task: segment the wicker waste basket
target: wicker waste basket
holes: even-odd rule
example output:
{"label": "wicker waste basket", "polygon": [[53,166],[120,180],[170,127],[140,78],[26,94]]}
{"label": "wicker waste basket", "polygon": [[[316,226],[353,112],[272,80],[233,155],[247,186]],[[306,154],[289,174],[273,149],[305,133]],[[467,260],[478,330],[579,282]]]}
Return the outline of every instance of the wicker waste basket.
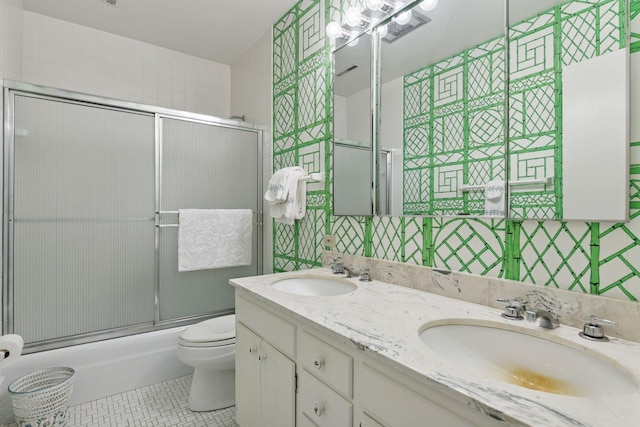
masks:
{"label": "wicker waste basket", "polygon": [[8,389],[12,402],[14,414],[18,427],[63,427],[67,424],[69,401],[72,393],[75,376],[74,369],[66,367],[54,367],[33,372],[17,379],[9,385]]}

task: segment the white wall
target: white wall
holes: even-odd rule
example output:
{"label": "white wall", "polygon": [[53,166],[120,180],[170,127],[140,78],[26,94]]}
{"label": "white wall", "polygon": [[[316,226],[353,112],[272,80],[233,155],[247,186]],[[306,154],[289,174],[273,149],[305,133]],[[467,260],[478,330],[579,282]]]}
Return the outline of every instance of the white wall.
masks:
{"label": "white wall", "polygon": [[23,11],[22,0],[0,0],[0,78],[16,79],[20,79],[22,74],[22,55],[23,33]]}
{"label": "white wall", "polygon": [[228,117],[230,112],[230,66],[199,58],[120,36],[34,13],[25,11],[24,17],[22,61],[22,81],[135,102],[224,117]]}
{"label": "white wall", "polygon": [[[266,189],[272,174],[272,159],[273,155],[272,132],[272,33],[270,29],[246,52],[242,59],[231,65],[231,111],[233,115],[245,116],[246,121],[264,126],[263,155],[263,194]],[[270,274],[273,269],[273,227],[266,203],[264,207],[263,260],[264,274]]]}

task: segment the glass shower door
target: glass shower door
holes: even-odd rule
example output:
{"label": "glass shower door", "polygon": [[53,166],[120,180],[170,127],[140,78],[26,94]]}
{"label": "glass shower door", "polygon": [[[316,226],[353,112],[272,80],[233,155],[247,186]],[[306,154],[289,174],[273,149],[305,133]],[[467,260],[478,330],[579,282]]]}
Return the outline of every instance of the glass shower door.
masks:
{"label": "glass shower door", "polygon": [[33,96],[15,94],[14,121],[12,211],[8,212],[13,252],[8,264],[12,293],[8,306],[13,312],[13,331],[30,343],[150,323],[154,321],[154,295],[155,237],[154,228],[155,190],[154,115]]}
{"label": "glass shower door", "polygon": [[[179,209],[250,209],[257,213],[259,197],[257,185],[260,167],[258,156],[258,134],[254,131],[248,131],[217,124],[163,117],[161,121],[161,141],[160,212],[175,212]],[[258,230],[254,221],[251,265],[198,271],[178,272],[178,228],[170,225],[178,225],[178,215],[174,213],[162,213],[160,224],[160,320],[164,321],[213,313],[233,312],[234,308],[234,290],[228,283],[230,278],[258,275]]]}

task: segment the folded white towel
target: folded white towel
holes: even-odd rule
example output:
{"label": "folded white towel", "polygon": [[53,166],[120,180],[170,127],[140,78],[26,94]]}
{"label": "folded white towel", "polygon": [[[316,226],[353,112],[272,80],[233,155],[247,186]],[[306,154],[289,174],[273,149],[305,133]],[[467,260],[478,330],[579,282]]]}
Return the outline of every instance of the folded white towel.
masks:
{"label": "folded white towel", "polygon": [[251,265],[252,250],[253,212],[249,209],[180,209],[179,214],[178,251],[178,271],[189,271],[247,265]]}
{"label": "folded white towel", "polygon": [[282,168],[275,172],[269,183],[269,187],[265,195],[265,199],[269,205],[269,213],[277,222],[292,225],[294,224],[295,219],[302,219],[306,212],[306,190],[307,186],[305,180],[300,179],[307,175],[303,168],[299,167]]}
{"label": "folded white towel", "polygon": [[274,173],[269,182],[267,190],[265,193],[264,198],[269,204],[285,203],[287,201],[289,188],[288,185],[291,179],[291,173],[300,173],[304,174],[304,170],[300,167],[287,167],[278,170]]}
{"label": "folded white towel", "polygon": [[306,191],[307,185],[305,180],[301,180],[305,175],[305,171],[293,171],[290,176],[289,190],[285,208],[284,217],[288,224],[292,224],[295,219],[302,219],[306,212]]}
{"label": "folded white towel", "polygon": [[501,180],[494,180],[486,183],[484,192],[485,198],[485,209],[484,214],[485,216],[500,217],[504,217],[505,213],[505,201],[504,197],[505,193],[505,181]]}

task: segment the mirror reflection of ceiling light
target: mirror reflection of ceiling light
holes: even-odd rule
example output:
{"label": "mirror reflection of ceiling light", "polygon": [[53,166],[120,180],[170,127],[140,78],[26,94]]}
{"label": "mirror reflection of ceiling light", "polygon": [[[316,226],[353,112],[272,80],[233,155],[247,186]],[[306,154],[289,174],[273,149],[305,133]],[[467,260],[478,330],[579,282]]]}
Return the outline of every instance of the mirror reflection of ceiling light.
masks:
{"label": "mirror reflection of ceiling light", "polygon": [[351,39],[352,40],[347,43],[348,46],[353,47],[357,45],[359,41],[359,33],[356,31],[352,31],[350,36]]}
{"label": "mirror reflection of ceiling light", "polygon": [[387,35],[388,31],[388,25],[385,24],[377,27],[378,32],[381,39],[385,37]]}
{"label": "mirror reflection of ceiling light", "polygon": [[[410,9],[401,13],[394,18],[395,22],[400,25],[404,25],[410,22],[412,17],[412,13]],[[398,9],[402,7],[402,3],[397,1],[395,5],[397,9]]]}
{"label": "mirror reflection of ceiling light", "polygon": [[434,10],[438,3],[438,0],[425,0],[420,3],[420,8],[426,11],[429,11]]}

